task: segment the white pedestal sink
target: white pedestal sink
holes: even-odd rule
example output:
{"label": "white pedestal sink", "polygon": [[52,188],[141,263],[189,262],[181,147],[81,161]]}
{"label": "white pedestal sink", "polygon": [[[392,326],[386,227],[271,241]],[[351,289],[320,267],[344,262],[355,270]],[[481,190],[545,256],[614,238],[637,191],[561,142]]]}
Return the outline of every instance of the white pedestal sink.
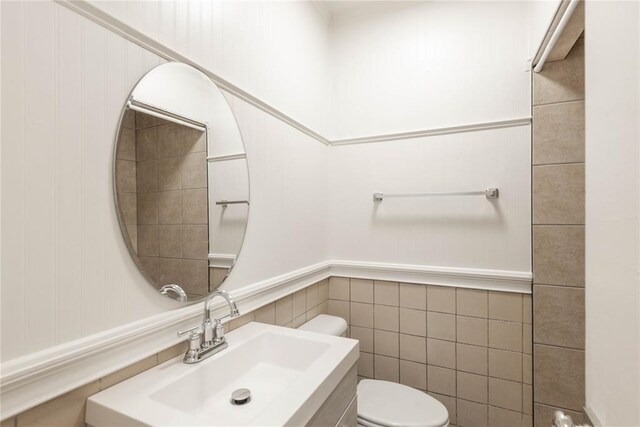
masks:
{"label": "white pedestal sink", "polygon": [[[182,363],[182,355],[90,397],[87,403],[86,423],[95,427],[108,426],[175,425],[186,426],[207,425],[230,426],[234,425],[277,426],[282,425],[301,426],[307,423],[358,359],[358,342],[353,340],[253,322],[227,334],[228,348],[200,363],[189,365]],[[232,391],[243,388],[251,390],[251,402],[241,406],[230,404]]]}

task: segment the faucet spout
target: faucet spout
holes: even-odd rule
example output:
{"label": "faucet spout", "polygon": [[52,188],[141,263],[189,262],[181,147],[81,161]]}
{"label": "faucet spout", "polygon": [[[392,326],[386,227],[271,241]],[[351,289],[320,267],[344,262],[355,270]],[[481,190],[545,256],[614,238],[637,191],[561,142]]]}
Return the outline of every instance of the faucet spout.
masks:
{"label": "faucet spout", "polygon": [[219,320],[229,317],[233,318],[239,316],[239,311],[236,304],[234,300],[230,294],[223,290],[216,290],[208,295],[205,300],[204,307],[204,318],[211,320],[211,314],[209,306],[210,302],[216,297],[219,296],[225,299],[230,309],[230,313],[218,319]]}

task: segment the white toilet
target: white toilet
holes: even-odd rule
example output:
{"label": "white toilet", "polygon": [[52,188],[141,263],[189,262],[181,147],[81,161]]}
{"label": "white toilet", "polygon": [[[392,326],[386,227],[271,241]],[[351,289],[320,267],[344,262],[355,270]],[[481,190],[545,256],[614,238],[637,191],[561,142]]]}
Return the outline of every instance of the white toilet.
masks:
{"label": "white toilet", "polygon": [[[357,387],[357,395],[358,425],[370,427],[448,427],[449,419],[447,410],[443,404],[425,393],[416,389],[396,383],[379,380],[365,379],[360,381]],[[336,316],[321,314],[298,328],[302,330],[338,336],[345,336],[347,329],[347,324],[345,320]]]}

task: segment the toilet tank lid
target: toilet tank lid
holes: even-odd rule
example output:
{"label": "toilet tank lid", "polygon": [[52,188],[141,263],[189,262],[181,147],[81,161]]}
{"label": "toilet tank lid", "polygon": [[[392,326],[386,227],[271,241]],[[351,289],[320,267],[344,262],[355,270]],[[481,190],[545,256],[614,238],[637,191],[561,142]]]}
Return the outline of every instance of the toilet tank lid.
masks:
{"label": "toilet tank lid", "polygon": [[305,323],[298,328],[302,330],[330,335],[339,336],[346,332],[347,328],[347,323],[343,318],[335,316],[323,314],[320,314],[311,320]]}

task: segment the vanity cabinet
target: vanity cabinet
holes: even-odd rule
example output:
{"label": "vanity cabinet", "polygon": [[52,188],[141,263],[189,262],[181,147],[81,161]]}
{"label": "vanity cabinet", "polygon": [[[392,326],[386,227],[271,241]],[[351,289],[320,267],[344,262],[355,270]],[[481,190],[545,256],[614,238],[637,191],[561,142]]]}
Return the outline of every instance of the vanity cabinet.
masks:
{"label": "vanity cabinet", "polygon": [[357,398],[356,394],[357,388],[357,366],[355,363],[329,396],[307,424],[308,427],[325,427],[329,426],[346,427],[357,427]]}

